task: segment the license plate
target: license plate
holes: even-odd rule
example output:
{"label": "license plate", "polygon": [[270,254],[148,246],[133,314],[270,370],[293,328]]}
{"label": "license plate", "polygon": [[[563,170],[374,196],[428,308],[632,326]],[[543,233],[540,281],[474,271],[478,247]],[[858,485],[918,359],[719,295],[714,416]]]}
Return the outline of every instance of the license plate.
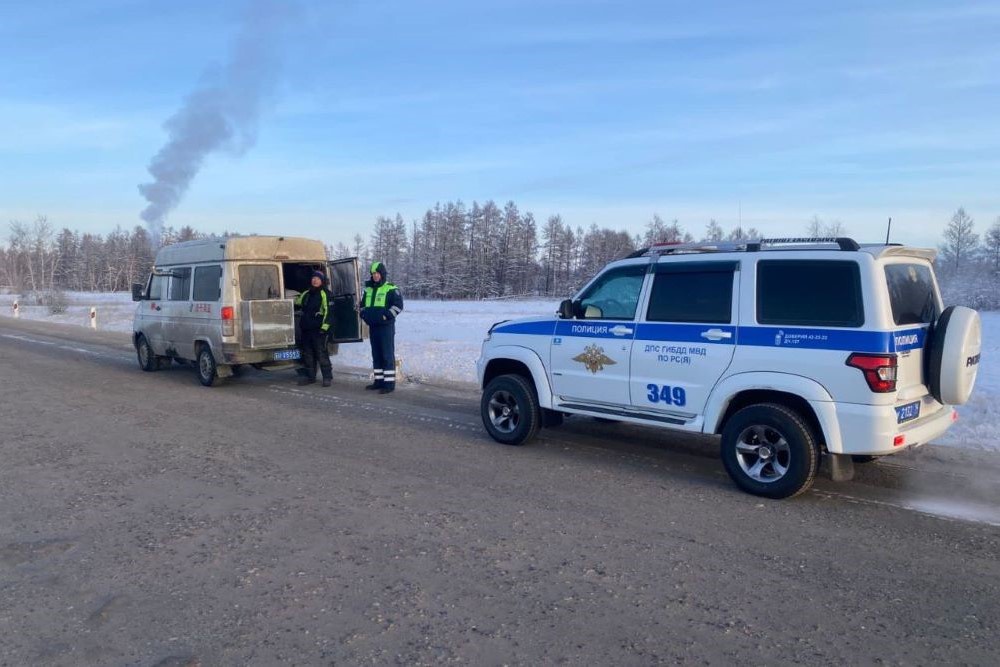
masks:
{"label": "license plate", "polygon": [[902,423],[918,418],[920,411],[920,401],[917,401],[901,406],[895,408],[897,416],[897,423]]}
{"label": "license plate", "polygon": [[288,350],[278,351],[274,353],[274,360],[296,360],[300,358],[300,352],[297,348],[292,350]]}

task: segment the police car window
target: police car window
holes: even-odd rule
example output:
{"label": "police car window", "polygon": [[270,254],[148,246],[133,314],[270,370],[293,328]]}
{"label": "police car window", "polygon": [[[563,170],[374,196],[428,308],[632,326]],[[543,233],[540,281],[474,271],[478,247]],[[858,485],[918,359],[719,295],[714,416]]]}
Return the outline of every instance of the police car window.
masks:
{"label": "police car window", "polygon": [[577,316],[584,319],[633,319],[635,314],[647,266],[647,264],[622,267],[611,270],[600,276],[594,284],[590,286],[581,298]]}
{"label": "police car window", "polygon": [[162,300],[167,280],[166,276],[160,275],[153,275],[150,283],[148,299],[151,300]]}
{"label": "police car window", "polygon": [[221,294],[221,285],[222,267],[218,265],[196,267],[194,273],[193,300],[201,302],[210,302],[219,301]]}
{"label": "police car window", "polygon": [[929,266],[917,264],[890,264],[885,266],[885,273],[895,325],[924,324],[935,321],[939,315],[938,306],[933,277]]}
{"label": "police car window", "polygon": [[757,321],[762,324],[814,326],[859,327],[864,323],[864,315],[859,266],[853,261],[836,261],[766,260],[757,263]]}
{"label": "police car window", "polygon": [[239,281],[241,298],[248,301],[257,300],[276,299],[281,297],[278,269],[276,266],[256,265],[244,265],[239,267]]}
{"label": "police car window", "polygon": [[191,269],[187,267],[182,268],[174,268],[170,270],[169,296],[169,300],[174,301],[184,301],[189,300],[191,283]]}
{"label": "police car window", "polygon": [[733,286],[733,270],[713,271],[658,272],[654,279],[646,320],[658,322],[688,322],[726,324],[731,322]]}

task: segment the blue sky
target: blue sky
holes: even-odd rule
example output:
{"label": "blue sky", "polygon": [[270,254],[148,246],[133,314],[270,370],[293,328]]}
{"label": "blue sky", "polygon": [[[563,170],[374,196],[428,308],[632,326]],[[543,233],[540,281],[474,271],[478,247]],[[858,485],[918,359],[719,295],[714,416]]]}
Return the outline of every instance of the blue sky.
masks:
{"label": "blue sky", "polygon": [[[300,233],[334,242],[368,231],[376,215],[400,212],[410,220],[438,200],[514,200],[541,219],[560,212],[568,223],[640,230],[654,212],[698,234],[710,218],[732,227],[742,207],[743,222],[771,235],[802,233],[809,218],[839,219],[858,240],[879,240],[891,214],[898,241],[936,245],[941,228],[959,205],[965,206],[981,231],[1000,215],[1000,2],[702,2],[571,0],[351,0],[305,4],[283,39],[283,73],[259,120],[257,144],[243,155],[212,154],[168,223],[215,231]],[[162,125],[210,68],[225,62],[246,3],[117,0],[0,2],[0,220],[29,220],[43,213],[56,225],[97,232],[137,224],[144,204],[136,185],[149,180],[146,167],[166,139]]]}

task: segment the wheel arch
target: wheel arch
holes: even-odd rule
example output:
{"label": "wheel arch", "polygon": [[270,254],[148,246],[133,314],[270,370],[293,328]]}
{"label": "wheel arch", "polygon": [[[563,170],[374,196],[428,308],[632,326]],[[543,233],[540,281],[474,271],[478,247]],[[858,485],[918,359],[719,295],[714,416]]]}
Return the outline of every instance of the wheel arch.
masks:
{"label": "wheel arch", "polygon": [[821,446],[832,452],[842,451],[840,431],[832,398],[825,388],[809,378],[785,373],[749,373],[733,376],[722,382],[713,392],[706,407],[705,433],[721,434],[728,420],[738,411],[748,406],[763,403],[772,403],[784,406],[800,414],[810,427]]}
{"label": "wheel arch", "polygon": [[530,349],[516,346],[503,346],[491,351],[491,357],[485,364],[481,382],[479,387],[484,390],[491,380],[499,376],[507,374],[514,374],[523,376],[531,383],[541,408],[552,409],[552,399],[551,392],[544,366],[537,353]]}
{"label": "wheel arch", "polygon": [[211,352],[217,364],[219,363],[219,357],[210,340],[208,337],[200,336],[194,338],[192,349],[192,360],[197,360],[202,347],[207,346]]}

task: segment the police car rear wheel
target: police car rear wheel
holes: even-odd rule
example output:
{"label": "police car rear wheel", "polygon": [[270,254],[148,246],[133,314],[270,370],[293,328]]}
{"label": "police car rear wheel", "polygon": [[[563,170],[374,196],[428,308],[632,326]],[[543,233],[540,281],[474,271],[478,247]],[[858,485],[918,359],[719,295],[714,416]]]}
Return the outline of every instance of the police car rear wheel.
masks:
{"label": "police car rear wheel", "polygon": [[739,410],[727,423],[722,434],[722,460],[727,471],[738,487],[751,494],[776,499],[790,497],[806,491],[812,484],[819,463],[819,448],[811,429],[798,413],[784,406],[776,404],[759,404]]}
{"label": "police car rear wheel", "polygon": [[487,385],[481,400],[481,414],[484,425],[489,435],[498,442],[510,445],[522,445],[533,437],[538,431],[541,421],[541,411],[533,388],[526,379],[518,375],[503,375],[494,379]]}
{"label": "police car rear wheel", "polygon": [[216,363],[210,349],[207,345],[203,345],[199,351],[197,363],[199,380],[202,385],[209,387],[216,383],[218,378]]}

